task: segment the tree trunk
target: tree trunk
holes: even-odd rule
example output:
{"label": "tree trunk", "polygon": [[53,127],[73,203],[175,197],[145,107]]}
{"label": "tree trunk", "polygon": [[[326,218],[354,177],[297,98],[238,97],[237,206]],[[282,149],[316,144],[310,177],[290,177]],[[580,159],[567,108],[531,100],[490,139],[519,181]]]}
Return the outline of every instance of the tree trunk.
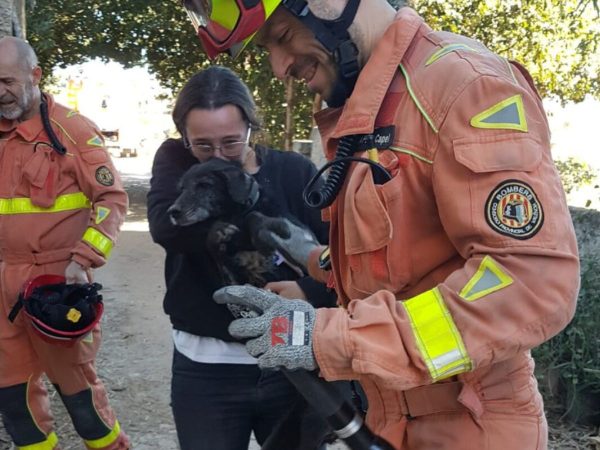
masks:
{"label": "tree trunk", "polygon": [[13,0],[0,0],[0,37],[13,35]]}
{"label": "tree trunk", "polygon": [[0,0],[0,37],[5,36],[16,36],[25,39],[26,34],[25,33],[26,28],[25,25],[26,21],[25,16],[25,0]]}
{"label": "tree trunk", "polygon": [[18,26],[18,31],[15,35],[23,39],[26,39],[26,0],[14,0],[14,10],[16,14],[16,19]]}
{"label": "tree trunk", "polygon": [[294,129],[294,81],[292,77],[288,77],[285,82],[285,89],[286,111],[285,131],[284,136],[284,149],[288,151],[292,150],[293,145]]}

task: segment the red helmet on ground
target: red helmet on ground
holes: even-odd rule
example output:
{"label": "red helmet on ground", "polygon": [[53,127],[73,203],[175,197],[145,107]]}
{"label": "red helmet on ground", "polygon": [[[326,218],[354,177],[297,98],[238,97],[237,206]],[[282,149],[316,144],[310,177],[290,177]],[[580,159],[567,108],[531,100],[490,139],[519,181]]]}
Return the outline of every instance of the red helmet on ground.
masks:
{"label": "red helmet on ground", "polygon": [[75,284],[66,284],[65,276],[46,274],[32,279],[25,283],[19,296],[19,300],[11,312],[9,317],[12,321],[22,306],[26,316],[30,319],[32,325],[37,334],[44,340],[53,344],[71,346],[90,332],[100,320],[103,312],[102,296],[97,292],[103,287],[97,283]]}

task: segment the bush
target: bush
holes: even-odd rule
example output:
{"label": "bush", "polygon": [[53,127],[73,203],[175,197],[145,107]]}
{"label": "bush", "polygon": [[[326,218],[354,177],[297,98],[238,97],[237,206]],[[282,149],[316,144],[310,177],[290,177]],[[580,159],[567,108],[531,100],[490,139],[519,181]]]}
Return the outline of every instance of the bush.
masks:
{"label": "bush", "polygon": [[572,321],[562,332],[533,351],[537,367],[536,372],[541,389],[547,403],[553,399],[561,405],[564,416],[573,422],[600,425],[600,260],[597,256],[581,258],[581,285],[576,313]]}
{"label": "bush", "polygon": [[554,162],[560,176],[566,195],[581,187],[587,185],[591,185],[593,181],[597,178],[597,173],[587,162],[580,161],[573,157],[570,157],[565,160],[555,160]]}

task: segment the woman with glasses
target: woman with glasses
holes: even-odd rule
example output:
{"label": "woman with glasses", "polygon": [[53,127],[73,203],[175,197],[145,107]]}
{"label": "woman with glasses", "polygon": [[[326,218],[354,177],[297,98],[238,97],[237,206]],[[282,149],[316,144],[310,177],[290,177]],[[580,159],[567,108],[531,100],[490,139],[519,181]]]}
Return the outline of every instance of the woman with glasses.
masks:
{"label": "woman with glasses", "polygon": [[[276,206],[280,215],[293,217],[310,228],[321,242],[327,241],[327,227],[320,219],[320,211],[307,208],[302,199],[303,188],[316,171],[315,166],[302,155],[270,149],[252,143],[252,135],[260,126],[254,101],[246,85],[228,68],[213,66],[194,75],[182,89],[177,99],[172,115],[182,139],[169,139],[162,144],[155,156],[148,202],[148,218],[153,239],[166,250],[165,272],[167,289],[164,300],[164,310],[170,317],[173,328],[174,350],[171,393],[172,407],[181,450],[247,450],[252,431],[261,444],[280,419],[285,416],[298,395],[280,372],[261,372],[254,358],[248,354],[244,346],[229,335],[227,328],[233,318],[227,309],[211,300],[213,292],[220,287],[220,276],[202,249],[204,244],[196,226],[176,227],[170,222],[167,210],[178,196],[178,182],[183,173],[193,165],[215,157],[242,163],[245,171],[255,177],[263,191]],[[321,306],[334,306],[335,295],[326,286],[306,277],[298,280],[269,283],[266,287],[288,298],[321,299]],[[288,448],[294,448],[294,442],[290,442]]]}

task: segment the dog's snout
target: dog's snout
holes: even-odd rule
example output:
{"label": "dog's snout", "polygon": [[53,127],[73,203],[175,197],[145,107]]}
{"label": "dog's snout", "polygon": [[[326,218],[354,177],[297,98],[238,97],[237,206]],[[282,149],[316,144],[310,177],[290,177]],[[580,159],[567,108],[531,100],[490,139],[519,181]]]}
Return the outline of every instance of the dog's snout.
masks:
{"label": "dog's snout", "polygon": [[172,205],[167,211],[169,215],[171,222],[176,225],[182,214],[182,212],[180,208],[176,205]]}

